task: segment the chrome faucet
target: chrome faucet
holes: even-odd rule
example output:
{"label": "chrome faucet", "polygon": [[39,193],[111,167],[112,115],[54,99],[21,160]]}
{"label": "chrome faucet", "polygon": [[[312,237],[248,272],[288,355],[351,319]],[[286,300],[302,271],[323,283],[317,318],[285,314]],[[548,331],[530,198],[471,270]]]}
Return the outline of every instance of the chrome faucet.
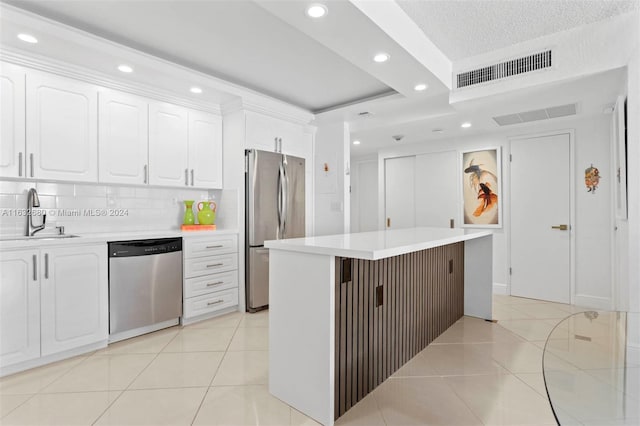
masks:
{"label": "chrome faucet", "polygon": [[33,224],[33,207],[40,207],[40,203],[38,195],[35,188],[31,188],[28,193],[27,202],[27,221],[26,236],[33,236],[37,232],[45,228],[46,218],[46,212],[43,216],[41,225],[37,225],[37,226]]}

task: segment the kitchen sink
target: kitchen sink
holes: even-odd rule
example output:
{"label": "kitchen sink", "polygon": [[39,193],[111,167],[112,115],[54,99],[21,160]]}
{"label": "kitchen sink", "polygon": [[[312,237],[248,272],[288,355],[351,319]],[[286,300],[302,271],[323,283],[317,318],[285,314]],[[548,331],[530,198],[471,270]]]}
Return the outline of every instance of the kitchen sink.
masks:
{"label": "kitchen sink", "polygon": [[0,241],[8,241],[29,240],[53,240],[71,238],[75,238],[80,237],[79,235],[67,234],[63,234],[61,235],[46,235],[24,236],[20,236],[6,237],[0,238]]}

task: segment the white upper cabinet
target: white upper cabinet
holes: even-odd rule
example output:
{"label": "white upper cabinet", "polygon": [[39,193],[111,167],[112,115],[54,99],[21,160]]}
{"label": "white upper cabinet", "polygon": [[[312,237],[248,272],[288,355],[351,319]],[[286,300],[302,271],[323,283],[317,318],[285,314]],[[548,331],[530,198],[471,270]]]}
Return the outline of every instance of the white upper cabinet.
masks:
{"label": "white upper cabinet", "polygon": [[275,152],[281,152],[285,154],[296,155],[301,151],[299,146],[304,138],[302,126],[297,125],[289,122],[258,113],[246,111],[246,148],[251,148]]}
{"label": "white upper cabinet", "polygon": [[25,72],[23,68],[1,62],[0,71],[0,177],[25,177]]}
{"label": "white upper cabinet", "polygon": [[34,72],[27,75],[26,92],[26,102],[27,176],[42,179],[52,179],[72,181],[97,182],[97,87],[92,85],[54,75]]}
{"label": "white upper cabinet", "polygon": [[103,244],[93,246],[62,247],[43,250],[40,257],[41,295],[42,322],[41,327],[41,355],[45,356],[105,340],[108,338],[108,294],[107,271],[107,250]]}
{"label": "white upper cabinet", "polygon": [[153,185],[174,186],[186,186],[190,184],[188,162],[188,114],[186,109],[178,106],[165,103],[153,102],[149,104],[149,183]]}
{"label": "white upper cabinet", "polygon": [[148,184],[148,104],[145,99],[120,92],[104,89],[99,92],[99,133],[98,137],[99,157],[99,182],[125,184]]}
{"label": "white upper cabinet", "polygon": [[190,180],[190,186],[205,188],[222,188],[222,119],[215,115],[197,111],[189,111],[188,115],[189,119],[189,145],[188,150],[189,154]]}

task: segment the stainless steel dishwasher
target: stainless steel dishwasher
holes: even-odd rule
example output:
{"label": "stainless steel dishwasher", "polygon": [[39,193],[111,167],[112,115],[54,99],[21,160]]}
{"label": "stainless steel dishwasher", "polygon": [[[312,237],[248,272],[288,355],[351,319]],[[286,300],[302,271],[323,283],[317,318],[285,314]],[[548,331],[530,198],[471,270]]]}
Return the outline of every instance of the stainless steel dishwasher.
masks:
{"label": "stainless steel dishwasher", "polygon": [[177,238],[111,242],[108,244],[109,252],[109,341],[114,342],[147,333],[178,324],[182,311],[182,238]]}

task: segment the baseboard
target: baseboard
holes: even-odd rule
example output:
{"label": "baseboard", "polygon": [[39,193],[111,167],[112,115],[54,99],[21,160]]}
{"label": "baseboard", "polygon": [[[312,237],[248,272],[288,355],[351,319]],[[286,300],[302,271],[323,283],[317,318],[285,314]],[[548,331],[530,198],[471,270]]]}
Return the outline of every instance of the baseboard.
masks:
{"label": "baseboard", "polygon": [[493,282],[493,294],[508,295],[508,289],[507,284],[497,283]]}
{"label": "baseboard", "polygon": [[606,298],[586,295],[576,294],[574,298],[574,305],[587,307],[589,308],[601,310],[612,310],[612,302],[610,298]]}
{"label": "baseboard", "polygon": [[209,313],[193,317],[187,318],[181,317],[181,324],[182,326],[193,324],[202,321],[210,319],[230,313],[234,312],[239,311],[238,305],[230,307]]}

